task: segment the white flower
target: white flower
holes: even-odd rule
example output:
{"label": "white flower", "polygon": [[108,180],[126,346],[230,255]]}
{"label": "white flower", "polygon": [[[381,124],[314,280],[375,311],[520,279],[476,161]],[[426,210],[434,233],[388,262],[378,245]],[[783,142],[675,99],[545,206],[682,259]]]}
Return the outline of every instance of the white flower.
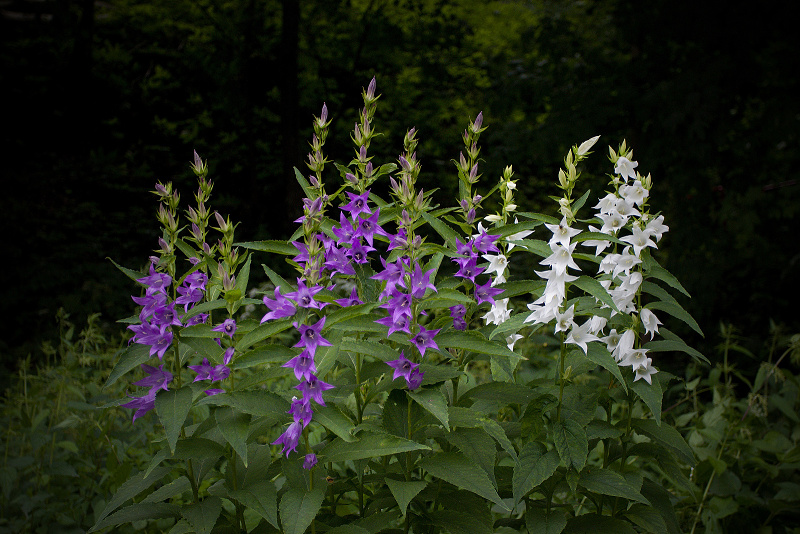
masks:
{"label": "white flower", "polygon": [[649,247],[657,248],[656,244],[652,241],[650,239],[651,234],[645,230],[640,229],[637,225],[632,228],[632,235],[630,235],[620,238],[621,241],[628,243],[633,246],[635,256],[640,257],[641,252],[644,248]]}
{"label": "white flower", "polygon": [[621,366],[631,366],[634,371],[642,367],[647,365],[647,359],[645,355],[648,349],[641,348],[639,349],[633,349],[628,352],[623,360],[618,364]]}
{"label": "white flower", "polygon": [[614,234],[627,224],[628,217],[622,215],[615,209],[614,209],[608,213],[602,213],[598,216],[603,220],[603,225],[600,230],[600,232],[610,235]]}
{"label": "white flower", "polygon": [[640,313],[640,318],[647,334],[648,332],[650,335],[652,340],[654,336],[658,331],[658,325],[662,324],[660,321],[652,311],[646,308],[643,308]]}
{"label": "white flower", "polygon": [[607,319],[605,317],[597,315],[593,315],[590,320],[590,326],[589,331],[593,334],[597,335],[604,329],[607,323]]}
{"label": "white flower", "polygon": [[615,205],[616,212],[627,219],[631,216],[641,216],[641,213],[634,207],[632,203],[628,202],[625,198],[618,198]]}
{"label": "white flower", "polygon": [[656,241],[660,241],[664,232],[665,234],[670,228],[662,223],[664,219],[663,215],[659,215],[659,216],[649,222],[646,227],[645,231],[656,237]]}
{"label": "white flower", "polygon": [[608,193],[606,196],[599,200],[598,204],[593,207],[598,210],[602,213],[608,213],[615,208],[618,197],[613,193]]}
{"label": "white flower", "polygon": [[505,255],[501,254],[486,254],[481,257],[490,263],[486,269],[485,274],[495,273],[501,277],[507,266],[507,259]]}
{"label": "white flower", "polygon": [[[627,177],[635,179],[636,175],[634,169],[638,166],[638,162],[629,160],[627,157],[622,156],[618,158],[614,171],[615,173],[624,177]],[[629,155],[632,157],[632,151]]]}
{"label": "white flower", "polygon": [[[515,234],[507,236],[506,240],[508,243],[508,251],[511,251],[515,246],[514,242],[521,240],[533,233],[533,230],[525,230]],[[519,221],[516,217],[514,223],[518,224]]]}
{"label": "white flower", "polygon": [[596,143],[600,136],[600,134],[585,141],[578,147],[577,154],[578,156],[582,156],[586,154],[592,147]]}
{"label": "white flower", "polygon": [[641,263],[642,260],[635,255],[630,253],[630,246],[626,246],[623,250],[619,257],[612,273],[612,277],[617,277],[620,272],[624,272],[627,275],[634,266]]}
{"label": "white flower", "polygon": [[549,242],[551,246],[555,243],[559,243],[567,247],[570,243],[570,239],[580,233],[579,229],[570,228],[565,217],[558,225],[544,223],[545,225],[553,234]]}
{"label": "white flower", "polygon": [[502,220],[501,216],[495,214],[491,214],[484,217],[484,220],[486,220],[493,223],[498,222]]}
{"label": "white flower", "polygon": [[600,339],[602,341],[606,343],[607,349],[609,352],[613,353],[616,349],[621,337],[617,332],[616,329],[612,329],[607,336]]}
{"label": "white flower", "polygon": [[[598,256],[611,244],[608,240],[586,240],[581,243],[585,246],[595,246],[596,250],[595,255]],[[599,234],[600,230],[593,226],[589,224],[588,228],[590,232],[595,232]]]}
{"label": "white flower", "polygon": [[635,342],[635,334],[633,330],[628,329],[620,336],[616,346],[612,354],[615,358],[617,362],[624,360],[633,349],[633,346]]}
{"label": "white flower", "polygon": [[598,340],[598,337],[590,332],[591,323],[588,319],[583,325],[579,326],[574,325],[565,341],[568,344],[577,344],[586,354],[588,350],[587,343]]}
{"label": "white flower", "polygon": [[566,331],[570,329],[574,324],[574,305],[573,305],[563,313],[556,311],[556,323],[554,333],[562,331]]}
{"label": "white flower", "polygon": [[649,191],[644,188],[641,181],[637,179],[634,181],[633,185],[622,185],[620,188],[620,193],[627,202],[640,206],[649,195]]}
{"label": "white flower", "polygon": [[572,254],[577,244],[573,244],[568,246],[564,246],[557,243],[554,243],[550,245],[553,254],[539,263],[543,265],[550,265],[554,271],[559,274],[564,274],[569,266],[577,270],[581,270],[574,261],[572,257]]}
{"label": "white flower", "polygon": [[513,351],[513,348],[516,342],[520,339],[522,339],[523,336],[519,334],[512,334],[506,337],[506,342],[509,349]]}
{"label": "white flower", "polygon": [[651,358],[647,358],[645,364],[641,366],[635,370],[635,375],[634,382],[642,378],[648,382],[648,384],[652,385],[652,375],[659,371],[652,366]]}
{"label": "white flower", "polygon": [[506,321],[510,317],[511,311],[507,309],[509,299],[498,299],[500,300],[495,300],[490,310],[483,317],[487,324],[492,324],[499,325]]}

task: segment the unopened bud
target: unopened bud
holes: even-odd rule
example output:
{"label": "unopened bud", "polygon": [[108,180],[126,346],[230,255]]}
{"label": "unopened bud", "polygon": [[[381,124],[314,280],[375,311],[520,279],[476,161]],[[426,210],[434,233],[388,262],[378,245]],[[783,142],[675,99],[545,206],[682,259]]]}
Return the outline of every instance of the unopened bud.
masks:
{"label": "unopened bud", "polygon": [[462,199],[460,202],[460,206],[462,210],[466,212],[467,211],[470,209],[470,204],[467,199]]}
{"label": "unopened bud", "polygon": [[313,186],[311,187],[317,188],[319,187],[320,183],[316,176],[313,175],[309,175],[309,183]]}
{"label": "unopened bud", "polygon": [[479,133],[481,128],[483,119],[482,112],[479,112],[473,124],[472,125],[472,129],[473,133]]}
{"label": "unopened bud", "polygon": [[476,210],[473,208],[468,211],[466,216],[466,220],[468,224],[472,224],[474,222],[476,215]]}
{"label": "unopened bud", "polygon": [[370,161],[371,162],[367,162],[367,163],[364,170],[364,175],[366,179],[368,179],[372,177],[374,170],[372,162]]}
{"label": "unopened bud", "polygon": [[370,101],[372,101],[374,98],[376,87],[376,79],[377,78],[373,77],[368,86],[366,93],[366,99]]}
{"label": "unopened bud", "polygon": [[597,141],[601,135],[599,135],[585,141],[578,147],[577,152],[577,156],[585,156]]}
{"label": "unopened bud", "polygon": [[169,254],[171,251],[169,243],[162,238],[161,237],[158,239],[159,247],[160,251],[165,254]]}
{"label": "unopened bud", "polygon": [[468,177],[468,181],[471,183],[475,183],[479,180],[477,178],[478,164],[476,163],[470,170]]}
{"label": "unopened bud", "polygon": [[327,122],[328,116],[328,109],[325,103],[323,103],[323,105],[319,119],[318,123],[321,128],[324,127]]}
{"label": "unopened bud", "polygon": [[351,183],[353,184],[357,184],[358,183],[358,179],[357,178],[354,174],[350,173],[346,173],[345,175],[345,179]]}

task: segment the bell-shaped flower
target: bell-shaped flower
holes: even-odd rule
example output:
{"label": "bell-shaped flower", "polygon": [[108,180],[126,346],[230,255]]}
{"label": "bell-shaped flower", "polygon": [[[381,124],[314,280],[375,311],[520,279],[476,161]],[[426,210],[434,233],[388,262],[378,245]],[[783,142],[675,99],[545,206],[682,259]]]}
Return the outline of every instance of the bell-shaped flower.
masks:
{"label": "bell-shaped flower", "polygon": [[652,340],[654,336],[658,331],[658,326],[662,324],[655,314],[649,309],[645,308],[640,311],[640,318],[643,325],[645,329],[645,333],[650,335]]}
{"label": "bell-shaped flower", "polygon": [[298,325],[298,323],[293,323],[295,327],[300,333],[300,340],[293,346],[298,347],[303,347],[313,356],[318,346],[331,346],[331,343],[323,337],[322,338],[321,332],[324,327],[326,317],[322,317],[315,325]]}

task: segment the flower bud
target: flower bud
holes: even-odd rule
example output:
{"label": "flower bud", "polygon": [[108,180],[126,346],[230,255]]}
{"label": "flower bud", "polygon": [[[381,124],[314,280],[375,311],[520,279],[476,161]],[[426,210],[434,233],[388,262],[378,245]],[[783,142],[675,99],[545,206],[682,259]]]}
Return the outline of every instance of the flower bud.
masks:
{"label": "flower bud", "polygon": [[371,162],[367,162],[367,163],[364,170],[364,175],[365,179],[369,179],[373,176],[374,170],[372,162],[370,161]]}
{"label": "flower bud", "polygon": [[318,124],[320,128],[324,128],[326,125],[328,117],[328,109],[325,103],[323,103],[323,105],[320,116],[318,122]]}
{"label": "flower bud", "polygon": [[482,112],[479,112],[474,122],[471,126],[472,132],[476,134],[480,133],[481,128],[483,119]]}
{"label": "flower bud", "polygon": [[470,170],[468,177],[468,181],[473,184],[477,182],[478,181],[477,174],[478,168],[478,164],[476,163]]}
{"label": "flower bud", "polygon": [[468,211],[466,216],[466,220],[468,224],[472,224],[474,222],[476,215],[476,210],[473,208]]}
{"label": "flower bud", "polygon": [[498,215],[496,214],[492,214],[484,217],[484,220],[494,223],[499,222],[503,219]]}
{"label": "flower bud", "polygon": [[364,98],[368,101],[371,101],[375,99],[376,82],[376,78],[374,77],[373,77],[368,86],[366,93],[366,98]]}
{"label": "flower bud", "polygon": [[358,179],[354,174],[350,173],[346,173],[345,175],[345,179],[351,183],[353,184],[357,184],[358,183]]}
{"label": "flower bud", "polygon": [[462,199],[460,202],[460,206],[462,210],[466,212],[467,211],[470,209],[470,204],[467,199]]}
{"label": "flower bud", "polygon": [[309,177],[309,181],[312,186],[312,187],[317,188],[320,186],[320,183],[318,179],[314,175],[310,175]]}
{"label": "flower bud", "polygon": [[587,140],[582,143],[578,148],[576,152],[577,156],[585,156],[597,141],[601,135],[599,135]]}

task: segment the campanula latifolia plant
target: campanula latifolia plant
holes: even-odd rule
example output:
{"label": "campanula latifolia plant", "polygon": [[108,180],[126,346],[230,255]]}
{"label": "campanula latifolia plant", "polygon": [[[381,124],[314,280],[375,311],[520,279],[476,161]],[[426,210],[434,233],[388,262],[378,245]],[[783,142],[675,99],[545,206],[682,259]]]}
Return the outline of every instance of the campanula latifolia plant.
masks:
{"label": "campanula latifolia plant", "polygon": [[[162,236],[145,274],[122,269],[138,286],[139,313],[127,320],[134,334],[110,381],[128,380],[133,391],[119,403],[132,410],[132,421],[156,417],[163,427],[159,452],[112,497],[92,530],[156,518],[172,518],[177,531],[332,532],[478,533],[509,532],[673,532],[677,520],[671,504],[669,474],[694,465],[694,454],[676,429],[662,421],[662,391],[674,376],[658,368],[659,356],[676,351],[705,360],[667,328],[677,318],[700,330],[672,293],[687,293],[653,255],[669,229],[651,197],[653,178],[643,175],[625,142],[609,151],[608,186],[592,209],[586,206],[591,193],[581,189],[580,166],[598,140],[597,136],[568,150],[554,188],[558,216],[527,212],[514,199],[518,178],[509,166],[497,181],[482,177],[480,137],[487,127],[480,112],[463,132],[463,151],[454,160],[459,187],[457,199],[441,199],[419,186],[424,164],[417,155],[418,131],[409,129],[395,162],[377,162],[371,151],[380,96],[374,78],[362,92],[363,104],[352,131],[353,159],[345,163],[330,162],[324,151],[331,121],[326,105],[314,120],[306,173],[294,172],[305,195],[296,233],[287,241],[235,242],[235,224],[207,208],[212,188],[206,164],[196,155],[192,168],[200,183],[193,205],[181,212],[178,194],[169,183],[156,185]],[[253,259],[281,254],[297,273],[288,280],[263,264],[272,285],[261,300],[246,298]],[[262,318],[242,318],[240,309],[255,302],[262,306]],[[388,198],[378,197],[373,186],[379,179],[388,185]],[[539,265],[521,276],[512,266]],[[488,198],[499,211],[483,211]]]}

